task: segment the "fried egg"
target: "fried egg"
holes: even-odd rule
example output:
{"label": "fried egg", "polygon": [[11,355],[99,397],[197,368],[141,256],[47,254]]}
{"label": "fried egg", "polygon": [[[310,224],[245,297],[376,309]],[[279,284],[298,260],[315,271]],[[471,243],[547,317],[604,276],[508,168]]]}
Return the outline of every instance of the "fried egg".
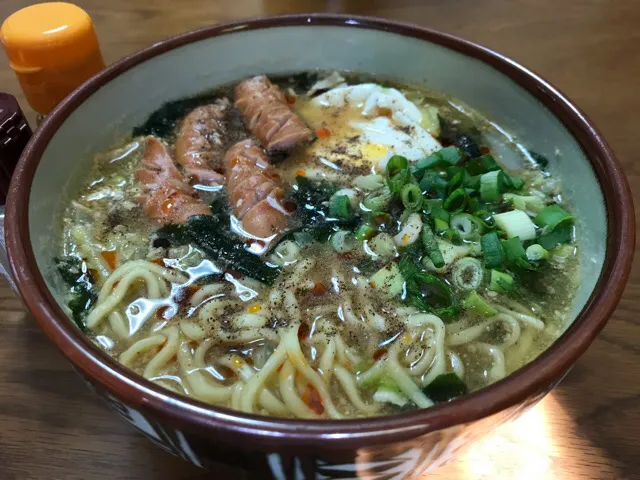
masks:
{"label": "fried egg", "polygon": [[[426,116],[422,109],[407,99],[403,93],[394,88],[387,88],[371,83],[350,86],[339,86],[297,105],[297,110],[317,132],[317,140],[306,149],[304,154],[310,176],[331,176],[330,169],[337,170],[350,166],[366,168],[371,171],[384,170],[389,159],[394,155],[402,155],[412,162],[421,159],[443,147],[424,125],[433,121],[433,115]],[[437,131],[439,126],[430,124],[430,131]],[[308,163],[314,163],[318,172]]]}

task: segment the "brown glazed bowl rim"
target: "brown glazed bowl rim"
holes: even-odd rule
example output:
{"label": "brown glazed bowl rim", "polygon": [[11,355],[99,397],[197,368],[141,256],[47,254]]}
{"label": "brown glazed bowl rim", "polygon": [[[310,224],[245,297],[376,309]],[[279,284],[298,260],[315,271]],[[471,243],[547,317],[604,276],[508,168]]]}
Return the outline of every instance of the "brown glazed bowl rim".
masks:
{"label": "brown glazed bowl rim", "polygon": [[[631,193],[622,169],[606,142],[587,117],[560,92],[540,77],[511,60],[486,48],[459,38],[422,27],[368,17],[327,14],[304,14],[246,20],[199,29],[164,40],[116,62],[86,82],[65,99],[45,120],[24,151],[11,184],[6,219],[6,239],[12,272],[25,303],[47,335],[81,373],[131,407],[144,410],[180,429],[213,435],[237,446],[263,447],[271,451],[287,446],[334,448],[351,448],[407,440],[426,433],[478,420],[520,403],[543,392],[563,375],[586,349],[606,323],[619,301],[630,271],[635,245],[635,222]],[[288,26],[328,26],[385,31],[437,44],[483,62],[506,75],[545,105],[566,127],[580,144],[590,161],[602,188],[608,217],[607,247],[602,272],[593,292],[575,321],[555,343],[532,362],[503,380],[477,392],[445,404],[397,415],[350,420],[296,420],[258,416],[216,407],[173,393],[146,380],[120,365],[91,343],[73,324],[52,297],[36,264],[29,234],[28,207],[33,176],[48,142],[64,121],[87,97],[123,72],[155,56],[189,43],[236,32]]]}

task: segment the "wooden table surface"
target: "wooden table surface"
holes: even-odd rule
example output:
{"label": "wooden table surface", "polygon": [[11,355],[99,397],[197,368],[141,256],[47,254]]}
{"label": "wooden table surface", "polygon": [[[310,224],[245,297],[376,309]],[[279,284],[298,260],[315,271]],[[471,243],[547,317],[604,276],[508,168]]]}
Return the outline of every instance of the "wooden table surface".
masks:
{"label": "wooden table surface", "polygon": [[[203,1],[193,0],[86,0],[77,2],[93,16],[106,60],[110,62],[162,38],[191,29],[244,17],[298,12],[325,11],[371,15],[417,23],[467,38],[502,52],[534,70],[559,87],[591,116],[620,158],[629,177],[637,204],[640,190],[639,122],[640,104],[640,0],[535,0],[389,0],[322,1],[264,0]],[[527,415],[470,448],[457,459],[437,470],[430,479],[640,479],[640,308],[633,299],[640,295],[640,268],[635,268],[619,307],[607,327],[559,387]],[[42,334],[17,298],[3,281],[0,290],[0,480],[27,479],[112,479],[194,479],[217,478],[162,452],[120,420],[90,393],[67,363]],[[0,89],[18,96],[24,108],[28,109],[6,60],[0,69]],[[31,2],[20,0],[1,0],[0,13],[2,18]]]}

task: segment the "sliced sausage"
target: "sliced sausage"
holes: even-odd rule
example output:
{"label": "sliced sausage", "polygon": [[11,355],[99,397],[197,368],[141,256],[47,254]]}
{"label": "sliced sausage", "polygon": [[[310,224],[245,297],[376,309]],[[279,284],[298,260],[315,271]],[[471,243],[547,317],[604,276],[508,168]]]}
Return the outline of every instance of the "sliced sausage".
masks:
{"label": "sliced sausage", "polygon": [[221,169],[224,155],[224,136],[226,132],[225,116],[230,106],[228,99],[221,99],[215,103],[197,107],[184,117],[180,125],[175,146],[177,161],[183,168],[187,176],[193,181],[207,185],[224,184],[224,176],[216,171]]}
{"label": "sliced sausage", "polygon": [[225,159],[225,168],[227,179],[227,189],[230,203],[236,216],[242,223],[242,227],[246,233],[257,238],[270,239],[280,234],[285,230],[287,223],[287,214],[281,203],[284,191],[278,187],[278,176],[269,165],[265,152],[251,140],[244,140],[233,145],[227,152]]}
{"label": "sliced sausage", "polygon": [[240,82],[235,88],[235,106],[242,115],[246,126],[262,144],[269,155],[282,152],[289,152],[298,145],[309,141],[313,138],[313,134],[300,117],[292,111],[279,87],[275,85],[265,76],[257,76]]}
{"label": "sliced sausage", "polygon": [[148,137],[146,141],[146,148],[143,156],[141,168],[136,171],[137,178],[142,185],[143,193],[139,199],[144,211],[147,216],[164,224],[179,223],[185,223],[191,215],[211,215],[210,209],[199,200],[180,172],[176,167],[165,145],[155,137]]}

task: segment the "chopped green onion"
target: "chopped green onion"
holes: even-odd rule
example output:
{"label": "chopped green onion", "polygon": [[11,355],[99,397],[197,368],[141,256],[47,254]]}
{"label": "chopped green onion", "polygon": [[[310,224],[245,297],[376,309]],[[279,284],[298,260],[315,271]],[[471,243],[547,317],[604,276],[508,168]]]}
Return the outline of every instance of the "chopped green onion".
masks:
{"label": "chopped green onion", "polygon": [[474,216],[469,214],[461,213],[451,217],[450,222],[450,227],[455,230],[457,230],[461,239],[466,240],[477,240],[482,233],[483,227],[481,220]]}
{"label": "chopped green onion", "polygon": [[387,233],[379,233],[379,234],[370,239],[366,243],[365,250],[378,257],[389,259],[395,257],[397,254],[397,250],[392,236]]}
{"label": "chopped green onion", "polygon": [[533,244],[528,247],[525,252],[528,260],[533,261],[540,261],[545,259],[549,257],[549,252],[545,248],[538,244]]}
{"label": "chopped green onion", "polygon": [[374,225],[379,226],[390,226],[393,220],[390,214],[383,212],[373,211],[368,214],[369,221]]}
{"label": "chopped green onion", "polygon": [[457,261],[454,265],[452,271],[452,280],[454,285],[460,289],[465,290],[475,290],[480,287],[484,277],[484,270],[481,262],[474,258],[466,257]]}
{"label": "chopped green onion", "polygon": [[428,197],[436,197],[441,199],[445,198],[448,186],[448,182],[442,175],[437,172],[429,170],[424,175],[419,185],[422,193]]}
{"label": "chopped green onion", "polygon": [[408,184],[403,187],[401,193],[401,197],[404,207],[408,210],[412,212],[418,211],[421,207],[423,202],[423,198],[422,193],[419,186],[415,184]]}
{"label": "chopped green onion", "polygon": [[513,210],[511,211],[494,215],[493,218],[497,226],[506,233],[507,237],[510,238],[518,237],[525,242],[536,238],[536,229],[534,224],[526,213],[520,210]]}
{"label": "chopped green onion", "polygon": [[552,249],[561,244],[572,242],[573,230],[573,226],[569,223],[563,223],[555,227],[550,233],[541,235],[536,241],[543,247],[548,250]]}
{"label": "chopped green onion", "polygon": [[342,230],[332,234],[330,238],[330,242],[333,248],[339,253],[346,253],[352,251],[355,246],[355,241],[354,237],[352,233],[347,231]]}
{"label": "chopped green onion", "polygon": [[329,203],[329,212],[331,216],[335,218],[346,219],[351,216],[351,207],[350,200],[349,196],[345,195],[335,195],[330,198]]}
{"label": "chopped green onion", "polygon": [[435,231],[439,233],[445,232],[449,229],[448,228],[449,225],[447,221],[442,219],[443,218],[434,218],[434,227]]}
{"label": "chopped green onion", "polygon": [[517,236],[501,242],[507,263],[520,268],[528,270],[532,270],[536,268],[528,261],[521,239]]}
{"label": "chopped green onion", "polygon": [[463,186],[463,182],[465,177],[465,170],[461,167],[454,166],[447,169],[447,175],[449,179],[448,186],[450,192],[458,188]]}
{"label": "chopped green onion", "polygon": [[480,197],[485,202],[495,202],[500,200],[500,177],[503,172],[496,170],[481,175],[480,180]]}
{"label": "chopped green onion", "polygon": [[468,196],[464,190],[460,188],[453,191],[446,199],[443,204],[444,209],[450,212],[459,212],[463,210],[466,205]]}
{"label": "chopped green onion", "polygon": [[362,190],[374,191],[379,189],[384,186],[384,179],[381,175],[373,174],[363,176],[359,176],[354,179],[354,185],[358,188]]}
{"label": "chopped green onion", "polygon": [[523,196],[517,195],[510,193],[505,193],[503,196],[504,200],[510,203],[516,209],[537,214],[541,212],[545,208],[545,204],[543,198],[535,195]]}
{"label": "chopped green onion", "polygon": [[464,309],[469,311],[475,314],[480,315],[484,317],[491,317],[498,314],[497,310],[486,302],[478,293],[474,291],[465,298],[462,305]]}
{"label": "chopped green onion", "polygon": [[378,291],[382,293],[385,298],[392,298],[398,296],[403,292],[404,286],[404,279],[397,264],[392,262],[374,274],[369,281],[370,285]]}
{"label": "chopped green onion", "polygon": [[423,311],[430,312],[446,319],[450,318],[456,315],[459,311],[458,302],[451,288],[444,282],[438,278],[430,274],[424,273],[419,271],[406,280],[406,300],[415,307]]}
{"label": "chopped green onion", "polygon": [[500,170],[502,169],[497,163],[494,158],[490,155],[485,155],[471,160],[466,164],[466,168],[470,175],[474,176],[477,175],[481,175],[491,171]]}
{"label": "chopped green onion", "polygon": [[424,249],[427,255],[431,260],[436,268],[442,268],[445,264],[443,256],[435,239],[433,232],[427,223],[425,222],[421,233],[421,237]]}
{"label": "chopped green onion", "polygon": [[573,221],[575,217],[564,210],[558,205],[554,204],[546,207],[535,217],[535,223],[543,229],[543,234],[549,233],[559,225],[563,223],[568,223]]}
{"label": "chopped green onion", "polygon": [[442,161],[450,165],[455,165],[461,160],[462,156],[460,150],[455,147],[451,146],[443,148],[435,153]]}
{"label": "chopped green onion", "polygon": [[446,402],[467,394],[468,393],[468,389],[465,383],[454,373],[448,373],[439,375],[428,385],[423,389],[423,393],[434,402],[439,403]]}
{"label": "chopped green onion", "polygon": [[387,208],[392,197],[390,190],[385,185],[385,187],[377,191],[366,196],[361,205],[367,210],[372,211],[383,211]]}
{"label": "chopped green onion", "polygon": [[389,160],[387,164],[386,171],[388,178],[392,177],[404,170],[408,168],[408,161],[405,157],[398,155],[393,155]]}
{"label": "chopped green onion", "polygon": [[376,232],[376,230],[369,225],[365,224],[361,224],[358,228],[354,234],[354,235],[356,239],[361,241],[366,240],[372,237]]}
{"label": "chopped green onion", "polygon": [[443,166],[456,165],[462,158],[460,151],[455,147],[446,147],[434,153],[423,159],[417,161],[412,167],[412,172],[419,176],[426,170],[429,169]]}
{"label": "chopped green onion", "polygon": [[471,175],[465,170],[464,174],[463,185],[465,188],[474,190],[479,190],[480,186],[480,181],[481,175]]}
{"label": "chopped green onion", "polygon": [[524,187],[525,183],[521,178],[504,174],[502,176],[502,180],[505,190],[519,190]]}
{"label": "chopped green onion", "polygon": [[387,183],[390,191],[394,194],[399,194],[404,186],[413,182],[413,178],[411,172],[407,169],[403,169],[394,175],[389,177]]}
{"label": "chopped green onion", "polygon": [[443,200],[439,199],[425,199],[423,202],[423,209],[426,213],[430,214],[435,210],[442,210]]}
{"label": "chopped green onion", "polygon": [[488,268],[494,268],[502,266],[503,262],[503,249],[497,233],[494,232],[483,235],[481,238],[481,244],[485,266]]}
{"label": "chopped green onion", "polygon": [[507,273],[492,269],[490,279],[489,290],[502,293],[510,291],[513,287],[514,283],[513,277]]}

